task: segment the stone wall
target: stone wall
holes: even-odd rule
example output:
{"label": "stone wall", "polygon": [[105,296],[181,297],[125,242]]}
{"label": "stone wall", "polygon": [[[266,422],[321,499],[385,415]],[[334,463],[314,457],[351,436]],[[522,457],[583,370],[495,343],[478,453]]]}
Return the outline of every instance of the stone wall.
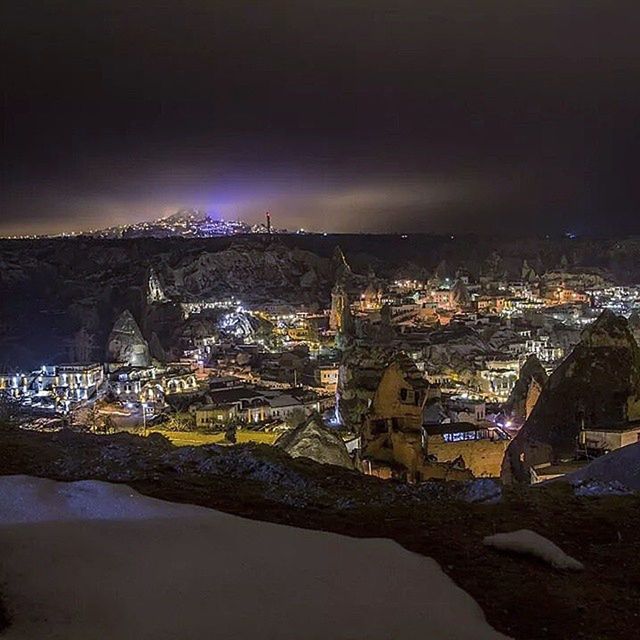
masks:
{"label": "stone wall", "polygon": [[445,442],[441,436],[428,438],[427,453],[437,457],[438,462],[450,462],[461,456],[467,468],[473,473],[474,477],[500,477],[502,464],[509,441],[503,440],[499,441],[485,440],[450,442]]}

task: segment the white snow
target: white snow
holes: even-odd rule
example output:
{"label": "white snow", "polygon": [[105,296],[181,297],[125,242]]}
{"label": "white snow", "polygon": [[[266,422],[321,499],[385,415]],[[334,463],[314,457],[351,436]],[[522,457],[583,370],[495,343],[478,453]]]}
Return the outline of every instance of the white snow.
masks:
{"label": "white snow", "polygon": [[606,481],[600,480],[588,480],[574,484],[574,495],[583,497],[618,496],[625,495],[632,495],[634,492],[621,483],[615,480]]}
{"label": "white snow", "polygon": [[445,575],[435,561],[408,552],[390,540],[359,539],[248,520],[196,506],[175,504],[144,497],[125,486],[91,481],[64,483],[22,476],[0,477],[0,592],[14,620],[3,637],[7,640],[35,639],[96,640],[122,639],[150,640],[229,639],[362,640],[422,638],[433,640],[476,640],[506,638],[488,625],[478,604]]}
{"label": "white snow", "polygon": [[565,553],[550,540],[531,530],[523,529],[512,532],[495,534],[484,538],[483,544],[498,549],[534,556],[543,560],[558,569],[581,570],[585,568],[581,563]]}
{"label": "white snow", "polygon": [[605,483],[615,482],[634,491],[640,491],[640,443],[625,446],[595,460],[588,465],[564,477],[573,485],[579,485],[591,481],[597,481]]}

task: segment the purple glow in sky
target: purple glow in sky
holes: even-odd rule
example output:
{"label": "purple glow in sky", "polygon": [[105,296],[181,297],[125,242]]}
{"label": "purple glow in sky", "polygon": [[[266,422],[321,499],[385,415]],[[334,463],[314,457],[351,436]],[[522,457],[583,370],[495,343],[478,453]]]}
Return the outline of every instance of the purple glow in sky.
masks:
{"label": "purple glow in sky", "polygon": [[182,2],[60,2],[45,4],[26,0],[3,6],[3,72],[0,233],[53,232],[155,218],[183,207],[198,206],[253,221],[269,208],[281,226],[351,231],[503,231],[639,231],[640,184],[637,179],[640,139],[634,135],[640,104],[640,10],[635,2],[559,2],[489,0],[473,4],[459,0],[381,2],[376,0],[319,3],[266,1],[259,3],[194,0]]}

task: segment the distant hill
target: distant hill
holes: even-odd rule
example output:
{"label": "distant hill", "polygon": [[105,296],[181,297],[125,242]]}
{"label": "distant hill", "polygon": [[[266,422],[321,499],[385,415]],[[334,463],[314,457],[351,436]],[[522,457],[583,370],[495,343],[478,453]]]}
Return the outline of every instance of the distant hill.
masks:
{"label": "distant hill", "polygon": [[85,237],[111,239],[120,238],[130,238],[153,237],[157,238],[174,237],[201,238],[266,232],[264,225],[252,226],[242,221],[227,221],[213,218],[205,211],[193,208],[180,210],[173,214],[154,220],[125,225],[114,226],[98,230],[94,230],[81,234]]}
{"label": "distant hill", "polygon": [[[335,279],[333,255],[340,246],[354,274],[373,272],[380,278],[427,278],[437,270],[452,278],[459,269],[476,278],[497,253],[508,276],[519,279],[524,261],[536,265],[537,273],[553,272],[562,261],[562,256],[568,256],[572,273],[604,273],[620,283],[640,282],[640,240],[632,238],[607,239],[529,238],[482,238],[472,236],[332,234],[287,234],[215,235],[211,237],[166,235],[146,223],[147,229],[132,228],[113,235],[13,240],[0,238],[0,366],[28,367],[68,360],[69,342],[82,327],[94,335],[100,354],[118,314],[129,308],[148,341],[155,330],[166,347],[163,335],[182,323],[178,302],[234,296],[251,305],[267,302],[327,306]],[[172,303],[153,305],[153,318],[146,302],[152,269],[163,293]],[[200,211],[169,215],[173,225],[207,224]]]}

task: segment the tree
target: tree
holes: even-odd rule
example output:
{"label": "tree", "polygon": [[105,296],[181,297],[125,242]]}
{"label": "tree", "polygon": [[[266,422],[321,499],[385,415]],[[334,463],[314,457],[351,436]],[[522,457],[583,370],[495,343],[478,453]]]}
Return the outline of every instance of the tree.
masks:
{"label": "tree", "polygon": [[14,398],[5,393],[0,392],[0,426],[2,426],[10,423],[12,419],[19,415],[21,412],[21,404]]}
{"label": "tree", "polygon": [[103,433],[108,434],[112,433],[116,431],[116,425],[114,420],[111,415],[106,415],[102,421],[101,430]]}
{"label": "tree", "polygon": [[236,444],[237,440],[237,426],[234,424],[229,424],[225,432],[225,441],[230,444]]}
{"label": "tree", "polygon": [[175,413],[170,415],[165,425],[168,431],[191,431],[195,429],[195,419],[194,414],[182,412],[180,413]]}

